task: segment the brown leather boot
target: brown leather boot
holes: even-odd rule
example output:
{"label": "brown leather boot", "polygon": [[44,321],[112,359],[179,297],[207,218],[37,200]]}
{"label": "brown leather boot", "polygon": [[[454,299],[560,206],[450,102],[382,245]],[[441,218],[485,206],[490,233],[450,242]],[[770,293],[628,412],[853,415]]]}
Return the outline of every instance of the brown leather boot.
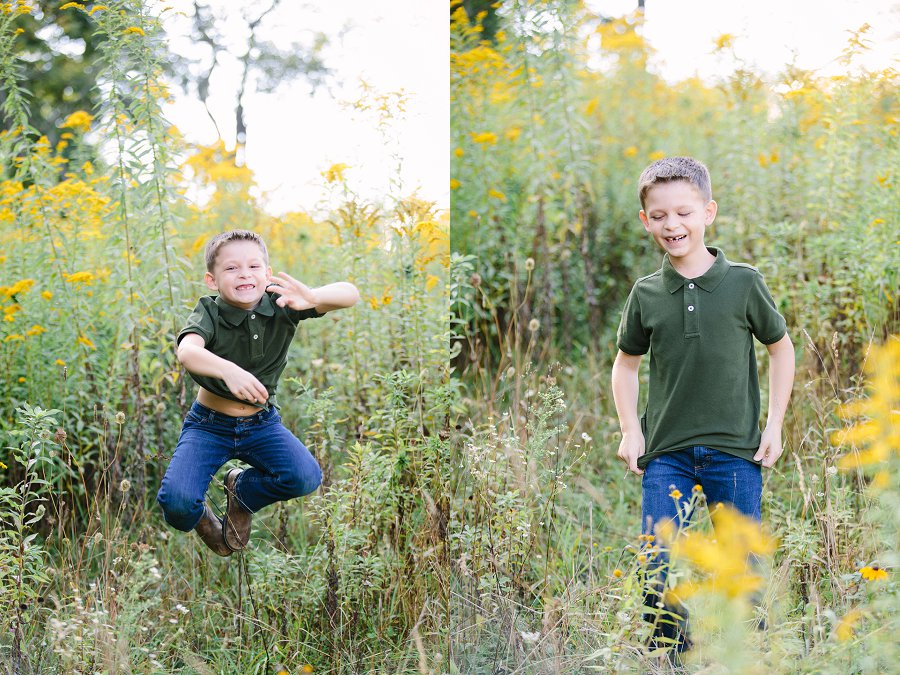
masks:
{"label": "brown leather boot", "polygon": [[226,511],[223,522],[224,542],[231,551],[238,551],[245,548],[249,540],[251,529],[252,513],[243,508],[235,494],[234,489],[237,478],[244,471],[241,469],[230,469],[225,477],[224,485],[227,501]]}
{"label": "brown leather boot", "polygon": [[208,504],[204,504],[204,513],[196,527],[195,530],[203,542],[208,547],[218,555],[225,557],[230,556],[232,551],[225,543],[223,535],[222,522],[212,511]]}

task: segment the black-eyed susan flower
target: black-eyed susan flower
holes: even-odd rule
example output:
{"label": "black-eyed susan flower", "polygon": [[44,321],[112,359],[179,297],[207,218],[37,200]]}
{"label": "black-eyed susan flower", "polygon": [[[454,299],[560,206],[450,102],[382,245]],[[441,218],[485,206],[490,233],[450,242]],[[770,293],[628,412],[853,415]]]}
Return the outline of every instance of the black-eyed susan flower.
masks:
{"label": "black-eyed susan flower", "polygon": [[888,573],[877,565],[868,566],[862,567],[859,571],[863,579],[870,581],[884,580],[888,578]]}

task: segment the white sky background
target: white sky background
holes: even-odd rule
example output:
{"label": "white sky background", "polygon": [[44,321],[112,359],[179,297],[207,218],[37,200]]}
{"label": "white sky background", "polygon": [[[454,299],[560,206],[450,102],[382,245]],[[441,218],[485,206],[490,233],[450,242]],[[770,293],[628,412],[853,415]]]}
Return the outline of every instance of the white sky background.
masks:
{"label": "white sky background", "polygon": [[[867,22],[873,27],[867,36],[872,42],[872,50],[859,62],[872,71],[897,64],[897,38],[900,27],[900,3],[893,0],[646,0],[643,35],[657,52],[653,65],[668,82],[682,80],[697,74],[704,80],[733,72],[736,65],[733,59],[713,52],[715,38],[727,32],[736,36],[734,47],[737,57],[754,70],[774,76],[792,61],[799,67],[828,75],[843,73],[845,69],[837,60],[846,45],[850,30],[855,30]],[[587,6],[605,15],[616,17],[630,13],[637,8],[637,0],[587,0]]]}
{"label": "white sky background", "polygon": [[[265,194],[266,209],[275,214],[296,210],[314,211],[329,202],[321,173],[336,162],[352,166],[344,173],[352,190],[376,202],[413,193],[446,209],[449,205],[449,16],[446,4],[435,0],[393,0],[377,3],[360,0],[318,0],[302,3],[284,0],[279,8],[265,19],[259,36],[286,47],[293,41],[309,42],[313,32],[322,31],[331,39],[322,59],[335,73],[329,88],[319,87],[311,98],[309,84],[303,79],[283,84],[274,94],[245,96],[245,114],[248,130],[245,161]],[[340,103],[360,98],[360,77],[382,94],[403,89],[408,99],[404,119],[395,120],[391,134],[400,140],[388,145],[376,126],[376,119],[345,108]],[[234,148],[234,102],[240,81],[240,68],[234,60],[222,59],[211,81],[210,105],[228,149]],[[201,103],[173,89],[176,101],[164,111],[189,141],[210,144],[217,140],[217,132]],[[165,22],[171,38],[169,48],[182,54],[205,56],[209,48],[191,43],[189,23],[185,18]],[[237,18],[240,11],[270,4],[212,0],[211,4]],[[229,29],[240,55],[246,49],[239,19]],[[398,175],[394,153],[402,158],[399,189],[390,184]]]}

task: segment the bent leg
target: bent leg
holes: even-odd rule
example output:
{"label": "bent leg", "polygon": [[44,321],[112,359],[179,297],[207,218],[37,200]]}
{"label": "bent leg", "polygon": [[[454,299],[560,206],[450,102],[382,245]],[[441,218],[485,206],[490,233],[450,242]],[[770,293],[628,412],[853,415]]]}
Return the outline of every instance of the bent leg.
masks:
{"label": "bent leg", "polygon": [[195,528],[204,513],[206,492],[213,476],[228,459],[228,453],[222,438],[202,422],[196,421],[189,412],[169,465],[163,478],[157,496],[157,501],[162,509],[166,522],[176,529],[187,532]]}
{"label": "bent leg", "polygon": [[254,431],[248,443],[240,448],[235,456],[252,466],[238,477],[234,491],[242,507],[253,513],[273,503],[307,495],[316,490],[321,483],[322,475],[318,463],[302,442],[281,424],[280,416],[276,416],[271,422]]}

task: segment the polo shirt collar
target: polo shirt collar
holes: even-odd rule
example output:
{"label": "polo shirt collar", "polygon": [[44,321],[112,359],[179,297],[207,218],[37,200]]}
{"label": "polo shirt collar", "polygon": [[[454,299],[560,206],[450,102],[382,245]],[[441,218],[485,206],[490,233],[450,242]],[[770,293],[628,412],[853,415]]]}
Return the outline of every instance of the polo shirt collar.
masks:
{"label": "polo shirt collar", "polygon": [[[717,287],[727,273],[729,266],[724,254],[721,250],[713,247],[707,247],[708,251],[716,256],[714,263],[707,272],[691,281],[706,291],[711,292]],[[663,281],[668,292],[673,293],[683,286],[686,280],[672,265],[667,253],[664,257],[662,271]]]}
{"label": "polo shirt collar", "polygon": [[219,315],[225,319],[231,326],[238,326],[249,315],[251,311],[266,316],[273,316],[275,313],[275,307],[268,292],[264,293],[259,304],[252,310],[246,310],[229,304],[220,296],[216,296],[215,302],[219,309]]}

